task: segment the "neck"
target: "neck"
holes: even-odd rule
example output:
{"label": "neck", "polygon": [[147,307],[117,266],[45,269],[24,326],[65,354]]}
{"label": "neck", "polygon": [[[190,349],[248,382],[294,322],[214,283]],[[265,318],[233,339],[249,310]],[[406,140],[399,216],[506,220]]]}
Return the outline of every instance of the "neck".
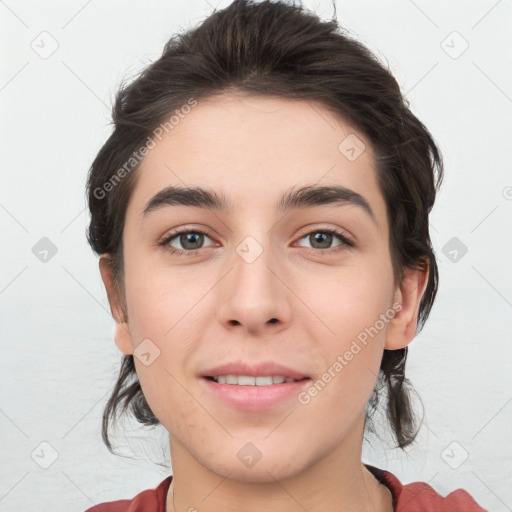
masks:
{"label": "neck", "polygon": [[227,512],[243,510],[249,512],[276,510],[283,512],[330,512],[334,511],[345,512],[357,510],[363,512],[392,512],[392,497],[388,488],[381,484],[361,462],[361,452],[364,420],[345,437],[343,441],[331,452],[320,458],[310,466],[288,477],[279,480],[272,478],[269,470],[269,482],[251,482],[229,479],[229,468],[225,477],[199,463],[178,440],[170,436],[173,473],[173,479],[167,495],[167,512],[186,512],[195,510],[203,512]]}

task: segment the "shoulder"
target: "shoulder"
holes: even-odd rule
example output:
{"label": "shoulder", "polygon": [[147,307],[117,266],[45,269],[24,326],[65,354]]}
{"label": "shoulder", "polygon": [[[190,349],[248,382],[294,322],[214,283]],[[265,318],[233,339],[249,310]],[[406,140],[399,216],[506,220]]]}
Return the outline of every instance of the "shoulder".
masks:
{"label": "shoulder", "polygon": [[488,512],[478,504],[470,494],[463,489],[458,489],[451,492],[444,497],[437,493],[434,488],[427,484],[422,482],[414,482],[404,486],[398,504],[397,512],[405,511],[414,512],[428,512],[432,511],[441,512]]}
{"label": "shoulder", "polygon": [[489,512],[480,506],[468,492],[462,489],[458,489],[453,491],[446,496],[439,495],[434,488],[428,484],[423,482],[415,482],[404,485],[400,482],[396,476],[389,472],[372,466],[365,465],[382,484],[386,485],[390,490],[393,496],[393,503],[395,512]]}
{"label": "shoulder", "polygon": [[142,491],[133,498],[102,503],[89,508],[84,512],[165,512],[165,506],[167,493],[173,476],[168,476],[155,488]]}

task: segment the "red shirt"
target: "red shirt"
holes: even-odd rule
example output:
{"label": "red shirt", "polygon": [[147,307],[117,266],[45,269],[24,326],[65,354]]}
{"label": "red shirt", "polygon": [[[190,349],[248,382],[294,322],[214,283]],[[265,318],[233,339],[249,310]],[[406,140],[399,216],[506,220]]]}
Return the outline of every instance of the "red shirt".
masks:
{"label": "red shirt", "polygon": [[[489,512],[483,508],[463,489],[458,489],[443,497],[436,492],[430,485],[422,482],[416,482],[404,485],[390,472],[365,464],[366,468],[382,483],[390,489],[393,497],[393,508],[395,512]],[[173,477],[168,475],[156,488],[143,491],[130,500],[121,500],[100,504],[86,510],[85,512],[166,512],[166,498],[169,487]]]}

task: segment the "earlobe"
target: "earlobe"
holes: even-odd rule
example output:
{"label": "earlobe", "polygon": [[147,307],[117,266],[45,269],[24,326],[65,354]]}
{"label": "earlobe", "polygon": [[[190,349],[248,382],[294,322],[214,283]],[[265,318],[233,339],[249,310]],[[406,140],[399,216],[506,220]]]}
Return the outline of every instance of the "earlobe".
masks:
{"label": "earlobe", "polygon": [[400,286],[396,289],[395,298],[395,304],[401,304],[399,309],[389,324],[386,336],[385,348],[389,350],[396,350],[406,347],[413,339],[417,331],[419,306],[428,282],[428,266],[422,269],[414,269],[406,268],[404,272],[404,277]]}
{"label": "earlobe", "polygon": [[133,353],[133,346],[125,311],[117,292],[114,283],[110,255],[106,254],[101,254],[99,261],[99,266],[100,272],[107,294],[112,315],[115,321],[114,340],[120,351],[128,355]]}

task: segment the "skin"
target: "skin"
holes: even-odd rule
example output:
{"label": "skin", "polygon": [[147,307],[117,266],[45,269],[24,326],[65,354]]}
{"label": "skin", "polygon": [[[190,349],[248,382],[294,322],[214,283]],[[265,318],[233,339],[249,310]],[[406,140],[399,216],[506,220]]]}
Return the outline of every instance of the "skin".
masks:
{"label": "skin", "polygon": [[[124,297],[116,296],[107,255],[100,257],[100,269],[116,324],[114,341],[122,352],[129,355],[148,337],[161,353],[148,367],[135,357],[136,371],[148,404],[169,433],[174,479],[167,496],[167,510],[210,512],[278,510],[283,512],[392,511],[391,493],[361,463],[365,406],[374,388],[384,348],[393,350],[407,346],[415,336],[419,303],[426,284],[427,271],[407,270],[403,282],[394,282],[389,245],[389,230],[385,200],[379,188],[371,145],[362,134],[318,103],[229,93],[202,101],[146,155],[138,171],[138,179],[126,213],[124,233]],[[398,302],[402,308],[307,405],[294,398],[264,412],[240,411],[223,404],[206,391],[197,375],[200,371],[225,362],[273,360],[299,370],[317,379],[348,349],[357,335]],[[375,220],[360,207],[324,205],[277,214],[275,207],[282,194],[293,186],[312,185],[341,185],[362,194],[373,209]],[[230,215],[189,206],[167,206],[143,218],[142,212],[150,198],[168,185],[206,186],[226,195],[236,207]],[[194,256],[175,256],[157,244],[173,229],[182,227],[211,231]],[[331,245],[318,246],[310,235],[323,229],[341,228],[357,245],[337,251],[340,239],[333,235]],[[366,143],[366,150],[352,162],[337,147],[351,133]],[[247,263],[235,250],[249,234],[260,244],[263,252],[253,263]],[[261,451],[261,459],[250,468],[241,463],[236,453],[249,441]],[[177,237],[171,245],[185,251]]]}

